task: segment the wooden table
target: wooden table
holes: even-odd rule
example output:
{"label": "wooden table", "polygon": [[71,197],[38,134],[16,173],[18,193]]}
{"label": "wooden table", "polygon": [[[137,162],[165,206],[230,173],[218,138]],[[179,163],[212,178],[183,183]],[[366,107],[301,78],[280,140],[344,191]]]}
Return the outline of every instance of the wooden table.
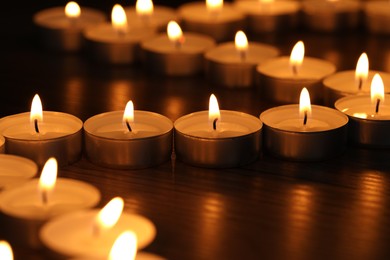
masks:
{"label": "wooden table", "polygon": [[[390,152],[386,150],[369,150],[350,146],[343,155],[323,162],[307,163],[289,162],[263,154],[259,160],[242,168],[217,170],[193,167],[176,160],[172,160],[157,167],[141,170],[112,170],[93,165],[84,158],[75,164],[60,169],[58,175],[87,181],[99,188],[103,196],[101,206],[115,196],[122,196],[125,201],[125,211],[143,215],[151,219],[157,227],[157,238],[145,250],[170,259],[390,259]],[[261,99],[257,90],[232,90],[211,86],[202,75],[194,77],[172,78],[151,75],[140,66],[109,66],[95,63],[84,54],[69,54],[48,52],[39,45],[31,19],[33,13],[56,3],[49,1],[30,1],[19,3],[6,2],[11,10],[2,9],[2,21],[0,86],[2,91],[0,98],[0,117],[28,111],[33,95],[39,92],[45,109],[70,113],[84,120],[101,112],[123,109],[126,102],[131,98],[135,103],[136,109],[158,112],[174,120],[187,113],[207,109],[209,93],[216,93],[220,103],[220,108],[241,111],[257,116],[265,109],[276,105]],[[276,45],[287,56],[297,40],[304,40],[307,55],[326,59],[335,63],[338,70],[353,69],[361,52],[366,51],[370,59],[370,68],[390,72],[390,37],[374,36],[360,31],[338,34],[320,34],[298,31],[275,37],[259,37],[260,41]],[[16,259],[45,259],[41,253],[16,248]],[[111,2],[83,1],[87,4],[103,8],[109,13]]]}

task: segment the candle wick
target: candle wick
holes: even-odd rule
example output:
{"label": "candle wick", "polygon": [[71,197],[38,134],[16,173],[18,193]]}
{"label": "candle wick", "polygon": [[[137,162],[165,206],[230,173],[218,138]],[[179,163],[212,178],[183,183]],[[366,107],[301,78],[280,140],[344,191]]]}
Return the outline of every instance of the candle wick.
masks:
{"label": "candle wick", "polygon": [[298,74],[298,70],[296,65],[293,65],[292,68],[293,75],[297,75]]}
{"label": "candle wick", "polygon": [[94,223],[93,227],[92,228],[92,233],[93,237],[99,237],[101,232],[101,231],[97,223]]}
{"label": "candle wick", "polygon": [[377,101],[375,111],[376,115],[379,111],[380,99],[377,99]]}
{"label": "candle wick", "polygon": [[182,44],[181,39],[179,39],[175,41],[175,48],[179,50],[180,49],[181,49]]}
{"label": "candle wick", "polygon": [[242,51],[238,52],[240,53],[240,58],[243,63],[246,59],[246,55],[247,57],[246,52],[247,51]]}
{"label": "candle wick", "polygon": [[213,130],[216,130],[217,126],[216,123],[217,125],[218,118],[215,118],[213,121]]}
{"label": "candle wick", "polygon": [[36,119],[34,119],[34,125],[35,131],[38,135],[40,133],[38,125],[38,120]]}
{"label": "candle wick", "polygon": [[43,205],[47,205],[48,203],[48,196],[47,191],[43,190],[41,193],[41,197]]}
{"label": "candle wick", "polygon": [[303,125],[305,126],[307,124],[307,120],[308,116],[307,115],[307,111],[305,111],[304,114]]}
{"label": "candle wick", "polygon": [[362,90],[363,82],[362,78],[360,77],[359,76],[358,85],[358,90],[361,91]]}
{"label": "candle wick", "polygon": [[126,124],[127,128],[129,131],[130,132],[132,132],[132,129],[130,123],[129,124],[128,120],[126,120]]}

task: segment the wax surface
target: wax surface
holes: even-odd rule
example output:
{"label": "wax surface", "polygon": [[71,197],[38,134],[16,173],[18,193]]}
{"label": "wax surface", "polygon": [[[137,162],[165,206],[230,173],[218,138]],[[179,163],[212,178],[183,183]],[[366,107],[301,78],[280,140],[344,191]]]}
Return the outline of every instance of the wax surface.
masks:
{"label": "wax surface", "polygon": [[174,125],[176,130],[184,134],[196,137],[205,138],[215,139],[226,138],[230,138],[242,136],[250,134],[260,130],[262,126],[261,122],[257,118],[247,114],[239,112],[233,111],[221,110],[221,118],[217,124],[217,129],[213,131],[212,125],[209,121],[208,116],[208,111],[202,111],[190,114],[182,117],[177,120]]}
{"label": "wax surface", "polygon": [[99,210],[90,210],[86,211],[80,211],[62,216],[46,224],[42,229],[40,233],[40,237],[44,244],[46,246],[58,253],[71,257],[102,257],[107,256],[116,238],[125,230],[131,230],[136,233],[138,242],[138,248],[143,248],[152,242],[156,234],[156,229],[153,223],[148,219],[142,216],[128,213],[123,213],[115,226],[108,230],[102,231],[99,236],[94,236],[92,232],[94,222]]}
{"label": "wax surface", "polygon": [[224,23],[241,19],[243,18],[243,15],[237,10],[228,4],[224,2],[223,8],[217,13],[210,13],[207,9],[205,2],[193,2],[182,5],[178,10],[178,13],[181,18],[188,21],[216,24],[220,23]]}
{"label": "wax surface", "polygon": [[0,191],[6,188],[13,187],[27,181],[35,176],[38,170],[38,166],[32,161],[28,159],[23,157],[6,154],[0,154]]}
{"label": "wax surface", "polygon": [[162,135],[170,131],[173,127],[172,121],[165,117],[156,113],[136,110],[134,117],[134,123],[130,123],[132,129],[131,133],[122,122],[122,120],[124,111],[114,111],[97,115],[87,120],[84,125],[84,129],[90,134],[104,138],[121,139],[134,139],[145,138]]}
{"label": "wax surface", "polygon": [[299,115],[299,105],[286,105],[284,106],[274,107],[263,112],[260,116],[261,121],[265,124],[273,128],[279,129],[284,131],[305,132],[314,132],[325,131],[335,129],[343,126],[348,123],[348,118],[337,110],[325,107],[320,106],[312,105],[312,114],[308,117],[306,125],[303,124],[303,117]]}
{"label": "wax surface", "polygon": [[299,10],[299,5],[297,2],[291,1],[275,1],[268,3],[260,3],[262,2],[258,0],[256,1],[236,1],[235,5],[238,9],[245,13],[253,15],[279,15],[292,13],[300,11]]}
{"label": "wax surface", "polygon": [[93,186],[87,183],[76,180],[64,178],[58,178],[54,190],[48,195],[48,204],[44,205],[41,197],[38,191],[38,179],[31,180],[16,188],[7,190],[0,194],[0,210],[6,214],[12,216],[25,219],[44,220],[57,215],[76,210],[93,207],[100,201],[100,192]]}
{"label": "wax surface", "polygon": [[132,27],[151,27],[153,28],[166,27],[170,20],[176,20],[176,14],[174,10],[170,8],[162,6],[154,6],[153,13],[148,16],[140,16],[136,11],[134,7],[126,7],[125,10],[129,26]]}
{"label": "wax surface", "polygon": [[233,42],[228,43],[224,43],[219,45],[215,48],[212,49],[205,54],[205,58],[219,63],[226,63],[230,64],[239,63],[243,63],[258,64],[276,56],[279,54],[279,50],[269,45],[256,43],[248,43],[248,49],[246,52],[245,58],[243,61]]}

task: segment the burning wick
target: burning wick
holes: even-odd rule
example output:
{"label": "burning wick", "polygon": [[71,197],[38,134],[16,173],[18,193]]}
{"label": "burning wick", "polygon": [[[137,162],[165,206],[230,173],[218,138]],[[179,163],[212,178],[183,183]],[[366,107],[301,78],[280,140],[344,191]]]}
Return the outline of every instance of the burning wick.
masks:
{"label": "burning wick", "polygon": [[35,119],[34,121],[34,125],[35,131],[38,135],[39,134],[38,119]]}
{"label": "burning wick", "polygon": [[380,100],[378,97],[376,104],[375,113],[377,114],[379,111]]}
{"label": "burning wick", "polygon": [[307,111],[305,111],[304,114],[303,125],[305,126],[307,123],[307,117],[308,119]]}
{"label": "burning wick", "polygon": [[363,79],[360,77],[359,76],[358,83],[358,90],[361,91],[362,89],[363,83]]}
{"label": "burning wick", "polygon": [[298,74],[298,70],[296,65],[293,65],[292,68],[293,75],[297,75]]}
{"label": "burning wick", "polygon": [[217,119],[216,117],[213,121],[213,130],[216,130],[217,126],[218,117]]}
{"label": "burning wick", "polygon": [[129,120],[126,120],[126,124],[127,128],[129,131],[130,132],[132,132],[132,129],[129,122],[127,121]]}

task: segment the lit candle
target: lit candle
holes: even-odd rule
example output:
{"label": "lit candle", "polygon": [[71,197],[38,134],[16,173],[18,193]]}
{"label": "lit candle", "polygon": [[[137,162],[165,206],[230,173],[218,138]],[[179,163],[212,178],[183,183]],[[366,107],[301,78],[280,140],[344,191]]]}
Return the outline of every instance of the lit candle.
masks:
{"label": "lit candle", "polygon": [[215,44],[214,40],[207,36],[194,33],[183,33],[179,25],[173,21],[169,21],[166,34],[162,34],[152,39],[142,42],[141,47],[144,53],[145,63],[148,69],[155,73],[160,74],[174,76],[182,76],[198,74],[203,70],[204,60],[203,56],[206,51],[212,48]]}
{"label": "lit candle", "polygon": [[291,53],[290,57],[283,56],[268,60],[257,66],[257,72],[259,76],[259,87],[261,91],[261,96],[268,99],[281,103],[294,103],[298,100],[302,86],[305,86],[310,92],[312,103],[321,103],[323,95],[322,79],[327,76],[334,73],[336,69],[334,65],[329,62],[320,59],[308,57],[304,57],[304,45],[302,41],[299,41],[294,47]]}
{"label": "lit candle", "polygon": [[166,28],[167,23],[171,20],[176,20],[177,18],[176,12],[171,8],[163,6],[154,6],[152,0],[137,0],[135,7],[125,7],[125,10],[129,23],[131,27],[151,28],[162,33]]}
{"label": "lit candle", "polygon": [[235,111],[223,110],[220,111],[215,96],[211,95],[208,111],[203,111],[197,112],[181,117],[174,122],[175,134],[175,151],[178,158],[187,163],[199,166],[215,168],[222,168],[235,167],[250,163],[258,158],[260,151],[260,144],[262,124],[259,119],[248,114]]}
{"label": "lit candle", "polygon": [[1,240],[0,241],[0,255],[2,260],[13,260],[13,253],[12,249],[10,245],[7,241]]}
{"label": "lit candle", "polygon": [[346,71],[338,72],[332,75],[327,76],[323,81],[324,89],[324,103],[328,106],[334,106],[335,101],[342,97],[351,95],[368,94],[370,93],[370,84],[373,78],[376,73],[380,73],[383,80],[386,86],[385,93],[390,93],[390,74],[388,73],[369,70],[369,63],[368,58],[366,53],[363,53],[358,60],[355,72],[351,70]]}
{"label": "lit candle", "polygon": [[60,166],[62,166],[76,162],[81,157],[82,139],[82,121],[73,115],[59,112],[46,111],[42,111],[42,106],[38,94],[34,98],[31,112],[22,113],[5,117],[0,120],[0,133],[6,138],[6,153],[18,155],[31,159],[41,166],[45,163],[48,158],[53,157],[57,158]]}
{"label": "lit candle", "polygon": [[365,26],[369,31],[373,33],[384,34],[390,34],[390,29],[388,25],[390,22],[390,2],[387,0],[382,0],[376,1],[367,1],[363,3],[364,18]]}
{"label": "lit candle", "polygon": [[338,110],[346,114],[350,118],[349,129],[349,138],[352,143],[364,146],[371,147],[387,148],[390,147],[390,142],[387,137],[390,130],[390,105],[387,101],[390,99],[390,95],[384,93],[384,84],[380,74],[375,74],[371,83],[371,93],[353,96],[344,97],[336,101],[335,106]]}
{"label": "lit candle", "polygon": [[305,87],[301,92],[299,105],[285,105],[269,109],[260,114],[260,119],[264,124],[264,142],[268,152],[273,155],[291,160],[304,161],[314,161],[326,159],[340,153],[345,149],[347,136],[346,128],[349,118],[337,110],[321,106],[311,105],[309,93]]}
{"label": "lit candle", "polygon": [[136,234],[137,240],[137,249],[143,248],[152,242],[156,234],[156,230],[154,224],[148,219],[139,215],[122,212],[123,208],[123,199],[118,196],[109,202],[102,210],[86,210],[75,212],[55,218],[43,226],[40,232],[40,238],[45,247],[57,259],[81,257],[92,258],[96,258],[107,257],[116,238],[124,231],[130,230]]}
{"label": "lit candle", "polygon": [[4,154],[0,154],[0,193],[3,189],[7,189],[18,186],[34,177],[37,173],[38,167],[34,162],[29,159],[23,157],[12,155]]}
{"label": "lit candle", "polygon": [[206,65],[206,72],[208,77],[214,85],[215,84],[225,86],[231,88],[244,88],[251,87],[254,83],[256,66],[261,63],[270,58],[276,57],[279,53],[279,50],[274,47],[264,44],[251,42],[249,45],[246,35],[243,31],[238,31],[235,38],[235,42],[230,42],[221,44],[205,53]]}
{"label": "lit candle", "polygon": [[54,158],[50,158],[43,168],[40,179],[31,180],[15,188],[4,190],[0,195],[0,209],[2,225],[2,230],[6,238],[14,243],[38,249],[41,245],[38,235],[39,230],[46,221],[52,218],[69,212],[92,207],[96,205],[100,199],[100,193],[96,188],[87,183],[76,180],[64,178],[60,178],[56,179],[57,171],[57,162]]}
{"label": "lit candle", "polygon": [[359,23],[360,13],[361,6],[359,1],[355,0],[306,0],[302,2],[302,15],[303,25],[307,28],[318,31],[322,31],[329,32],[341,30],[352,29],[356,28]]}
{"label": "lit candle", "polygon": [[246,15],[248,25],[248,29],[253,33],[272,33],[284,31],[284,32],[293,29],[297,26],[298,22],[298,13],[300,9],[300,4],[295,1],[288,1],[260,0],[254,1],[235,1],[234,6],[236,8]]}
{"label": "lit candle", "polygon": [[106,19],[104,13],[91,8],[84,7],[80,8],[78,4],[72,1],[68,3],[65,7],[56,7],[43,10],[34,15],[33,19],[35,24],[40,30],[43,43],[50,49],[66,51],[79,51],[84,45],[82,34],[83,30],[89,27],[95,26],[100,23],[104,22]]}
{"label": "lit candle", "polygon": [[140,27],[133,27],[128,25],[127,17],[123,7],[116,3],[113,8],[111,14],[111,23],[104,23],[89,29],[85,30],[84,35],[89,45],[92,57],[99,61],[112,64],[127,64],[139,61],[139,45],[141,41],[149,38],[154,35],[154,30],[150,28]]}
{"label": "lit candle", "polygon": [[179,7],[178,12],[179,18],[182,22],[184,29],[190,31],[205,34],[213,38],[219,42],[232,39],[237,31],[242,29],[245,25],[245,19],[244,15],[229,4],[224,3],[223,0],[207,0],[204,2],[197,2],[187,3]]}
{"label": "lit candle", "polygon": [[116,111],[100,114],[92,117],[87,120],[84,125],[85,137],[85,150],[87,158],[94,163],[113,168],[143,168],[157,165],[170,159],[172,151],[172,142],[173,124],[171,120],[162,115],[155,113],[146,111],[134,110],[132,101],[128,101],[125,111]]}

